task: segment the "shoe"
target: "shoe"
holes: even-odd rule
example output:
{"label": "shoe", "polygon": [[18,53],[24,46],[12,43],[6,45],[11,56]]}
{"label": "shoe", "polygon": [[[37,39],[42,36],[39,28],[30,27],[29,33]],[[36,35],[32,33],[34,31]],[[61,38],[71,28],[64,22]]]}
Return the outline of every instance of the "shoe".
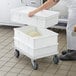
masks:
{"label": "shoe", "polygon": [[76,50],[64,50],[63,52],[62,50],[62,55],[65,55],[66,53],[70,53]]}
{"label": "shoe", "polygon": [[76,60],[76,51],[72,51],[74,52],[69,52],[63,55],[60,55],[59,59],[65,61],[69,61]]}

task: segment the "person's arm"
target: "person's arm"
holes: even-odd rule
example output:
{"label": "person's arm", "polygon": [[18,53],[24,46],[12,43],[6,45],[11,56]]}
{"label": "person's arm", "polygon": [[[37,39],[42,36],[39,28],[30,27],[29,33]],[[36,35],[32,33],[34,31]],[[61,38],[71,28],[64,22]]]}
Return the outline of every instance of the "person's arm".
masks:
{"label": "person's arm", "polygon": [[38,12],[45,9],[48,9],[53,6],[59,2],[59,0],[47,0],[46,2],[36,9],[30,12],[29,12],[28,16],[31,17],[32,16]]}

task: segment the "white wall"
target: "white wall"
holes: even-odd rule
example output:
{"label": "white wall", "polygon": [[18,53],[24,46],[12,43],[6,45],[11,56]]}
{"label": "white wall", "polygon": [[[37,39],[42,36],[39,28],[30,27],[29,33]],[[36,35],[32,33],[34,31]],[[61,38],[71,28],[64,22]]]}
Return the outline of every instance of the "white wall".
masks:
{"label": "white wall", "polygon": [[60,0],[59,3],[57,3],[53,8],[52,6],[51,10],[59,11],[60,13],[60,18],[63,19],[67,19],[68,15],[68,11],[67,2],[66,4],[65,0]]}
{"label": "white wall", "polygon": [[21,6],[21,0],[0,0],[0,25],[3,25],[11,23],[10,16],[10,11],[11,9],[16,7]]}

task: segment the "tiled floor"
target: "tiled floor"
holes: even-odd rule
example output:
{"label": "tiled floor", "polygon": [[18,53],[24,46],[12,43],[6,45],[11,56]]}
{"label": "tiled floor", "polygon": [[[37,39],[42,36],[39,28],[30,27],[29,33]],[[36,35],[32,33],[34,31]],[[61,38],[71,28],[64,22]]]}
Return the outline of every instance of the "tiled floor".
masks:
{"label": "tiled floor", "polygon": [[[58,65],[54,64],[52,60],[52,57],[43,58],[38,60],[37,61],[39,65],[39,66],[38,70],[33,70],[31,64],[30,59],[23,55],[20,56],[19,59],[15,58],[14,54],[13,39],[14,31],[13,33],[13,28],[11,27],[0,27],[0,76],[76,76],[76,61],[63,61],[65,62],[60,61]],[[65,33],[62,32],[64,31],[60,31],[59,34],[59,45],[58,50],[61,51],[65,49],[66,49],[66,38]]]}

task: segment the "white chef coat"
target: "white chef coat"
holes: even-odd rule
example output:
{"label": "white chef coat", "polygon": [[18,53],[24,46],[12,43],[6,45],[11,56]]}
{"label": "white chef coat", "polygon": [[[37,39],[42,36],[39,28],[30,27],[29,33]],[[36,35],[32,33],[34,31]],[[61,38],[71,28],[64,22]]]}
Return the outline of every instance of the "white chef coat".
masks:
{"label": "white chef coat", "polygon": [[68,21],[66,30],[67,32],[67,36],[66,34],[67,40],[67,49],[74,50],[76,50],[76,37],[74,37],[73,38],[72,33],[74,30],[74,25],[76,25],[76,0],[64,0],[67,5],[68,9],[69,7],[68,12]]}
{"label": "white chef coat", "polygon": [[69,7],[73,7],[74,6],[75,8],[76,4],[76,0],[64,0],[64,1],[68,8]]}

